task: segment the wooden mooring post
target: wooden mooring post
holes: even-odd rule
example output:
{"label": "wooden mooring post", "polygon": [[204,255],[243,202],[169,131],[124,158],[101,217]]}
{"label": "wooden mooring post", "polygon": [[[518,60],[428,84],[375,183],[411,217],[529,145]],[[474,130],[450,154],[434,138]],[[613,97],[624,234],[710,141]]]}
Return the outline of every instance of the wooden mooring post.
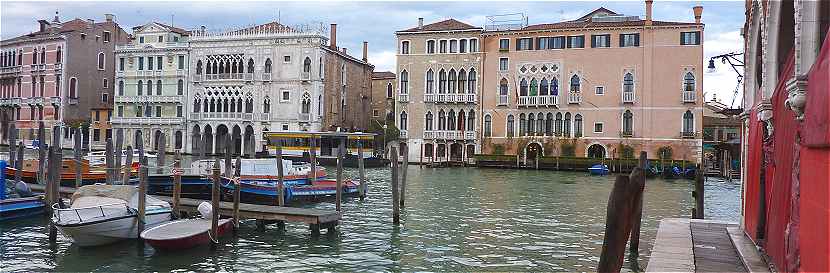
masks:
{"label": "wooden mooring post", "polygon": [[139,163],[139,169],[138,173],[139,177],[139,183],[138,192],[139,196],[138,201],[138,231],[139,233],[143,231],[145,227],[146,221],[146,200],[149,169],[148,163],[146,157],[140,156]]}
{"label": "wooden mooring post", "polygon": [[[401,208],[405,207],[406,185],[407,178],[408,162],[408,145],[402,147],[401,152],[403,156],[403,161],[401,174],[400,189],[400,197],[399,195],[400,203]],[[448,165],[449,168],[449,162]]]}
{"label": "wooden mooring post", "polygon": [[[49,157],[48,162],[41,161],[40,164],[48,164],[46,178],[47,204],[47,211],[51,213],[53,212],[52,207],[57,203],[60,198],[59,187],[59,180],[55,180],[61,176],[56,172],[60,172],[60,156],[57,155],[55,146],[49,146],[48,151]],[[49,227],[48,225],[49,232],[48,236],[50,243],[55,243],[57,235],[57,229],[53,222],[49,220]]]}
{"label": "wooden mooring post", "polygon": [[316,139],[312,137],[310,138],[309,139],[309,159],[311,167],[311,172],[310,182],[312,185],[316,182],[317,170],[316,165],[317,167],[316,156]]}
{"label": "wooden mooring post", "polygon": [[607,204],[605,234],[600,259],[598,266],[598,272],[619,272],[623,264],[626,243],[631,235],[632,239],[636,236],[637,242],[632,241],[631,249],[638,249],[639,241],[639,235],[630,234],[634,231],[639,234],[639,226],[641,213],[642,192],[644,188],[645,176],[645,172],[643,168],[645,165],[646,153],[642,152],[640,158],[640,166],[633,169],[630,175],[621,175],[617,176]]}
{"label": "wooden mooring post", "polygon": [[233,140],[231,137],[227,137],[226,136],[224,146],[225,144],[224,153],[224,176],[229,178],[233,177],[233,170],[232,159],[233,145],[232,147]]}
{"label": "wooden mooring post", "polygon": [[[282,151],[282,140],[276,140],[276,157],[278,162],[277,166],[278,182],[276,190],[277,196],[277,206],[284,206],[284,201],[285,203],[284,196],[284,170],[282,160],[283,160]],[[315,176],[313,173],[310,175]]]}
{"label": "wooden mooring post", "polygon": [[105,155],[106,177],[106,182],[109,186],[114,184],[114,172],[115,174],[114,167],[113,142],[111,138],[107,138],[106,141]]}
{"label": "wooden mooring post", "polygon": [[241,188],[241,182],[240,178],[241,170],[241,158],[237,156],[236,161],[236,167],[235,172],[233,176],[234,187],[233,198],[233,211],[234,231],[235,235],[239,227],[240,217]]}
{"label": "wooden mooring post", "polygon": [[[23,141],[20,141],[18,147],[17,145],[17,150],[15,164],[14,168],[17,170],[22,170],[23,166],[24,150],[25,146]],[[15,184],[16,186],[21,180],[22,171],[16,171],[14,176]]]}
{"label": "wooden mooring post", "polygon": [[82,147],[82,138],[80,126],[74,129],[74,141],[73,152],[75,164],[75,184],[76,188],[81,187],[83,182],[82,177],[82,158],[83,154]]}
{"label": "wooden mooring post", "polygon": [[181,164],[181,153],[179,149],[176,149],[174,156],[174,168],[172,172],[173,176],[173,192],[172,201],[173,212],[176,218],[180,218],[180,210],[181,186],[181,177],[182,173]]}
{"label": "wooden mooring post", "polygon": [[398,175],[398,155],[397,148],[393,146],[390,148],[391,162],[391,182],[393,213],[393,225],[399,225],[400,221],[399,197],[399,193],[398,182],[399,184]]}
{"label": "wooden mooring post", "polygon": [[9,155],[8,166],[13,168],[16,166],[15,164],[17,148],[17,131],[14,123],[10,123],[9,126],[8,130],[9,142]]}
{"label": "wooden mooring post", "polygon": [[217,158],[214,162],[212,170],[212,176],[211,199],[211,228],[209,233],[211,242],[212,249],[214,249],[218,243],[218,222],[220,211],[219,200],[220,174],[219,161]]}
{"label": "wooden mooring post", "polygon": [[695,208],[693,208],[692,219],[704,219],[704,206],[705,194],[704,179],[703,170],[699,169],[696,171],[695,182],[695,186],[692,195],[695,201]]}
{"label": "wooden mooring post", "polygon": [[645,175],[647,160],[647,154],[645,151],[641,151],[638,163],[638,168],[633,169],[630,176],[630,183],[635,183],[635,193],[633,202],[632,225],[629,247],[629,255],[635,259],[639,256],[639,241],[642,218],[643,196],[644,191],[646,174]]}
{"label": "wooden mooring post", "polygon": [[47,150],[45,142],[45,133],[44,122],[40,120],[38,131],[38,154],[39,160],[37,178],[38,184],[45,184],[44,178],[45,174],[45,164],[42,164],[46,161],[47,155]]}
{"label": "wooden mooring post", "polygon": [[126,152],[124,166],[125,166],[122,180],[122,184],[124,185],[128,185],[132,170],[133,154],[133,150],[132,146],[128,145],[126,149]]}
{"label": "wooden mooring post", "polygon": [[341,207],[343,191],[342,183],[343,175],[343,164],[345,149],[345,143],[347,140],[347,138],[343,138],[339,143],[337,155],[337,168],[336,173],[337,171],[336,180],[336,211],[341,212]]}
{"label": "wooden mooring post", "polygon": [[368,187],[368,182],[365,178],[365,174],[363,154],[363,140],[358,140],[357,144],[358,158],[359,175],[360,187],[359,194],[360,200],[364,199],[367,193]]}
{"label": "wooden mooring post", "polygon": [[157,165],[156,172],[159,174],[163,174],[166,164],[166,136],[164,133],[160,133],[160,136],[158,140],[156,154],[157,152]]}

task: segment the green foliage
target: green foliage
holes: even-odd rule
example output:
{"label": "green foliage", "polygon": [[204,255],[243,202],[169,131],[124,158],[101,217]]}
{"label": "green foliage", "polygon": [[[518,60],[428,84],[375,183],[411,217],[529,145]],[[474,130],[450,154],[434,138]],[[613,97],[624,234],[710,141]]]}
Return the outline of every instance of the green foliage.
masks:
{"label": "green foliage", "polygon": [[375,139],[376,143],[387,142],[379,147],[384,147],[386,143],[393,142],[398,140],[400,135],[400,130],[392,123],[388,123],[385,131],[383,127],[383,123],[379,120],[374,120],[370,123],[369,130],[370,132],[376,134]]}
{"label": "green foliage", "polygon": [[493,147],[493,153],[496,155],[504,155],[505,151],[505,149],[504,145],[500,144],[495,144],[491,147]]}
{"label": "green foliage", "polygon": [[574,157],[575,155],[575,149],[576,145],[575,144],[575,140],[563,140],[560,144],[560,146],[561,156],[570,157]]}
{"label": "green foliage", "polygon": [[672,158],[672,154],[673,152],[671,147],[669,146],[663,146],[658,149],[658,154],[659,158],[664,159],[670,159]]}
{"label": "green foliage", "polygon": [[634,158],[634,151],[633,147],[630,146],[625,144],[620,143],[618,146],[617,150],[620,154],[621,158],[628,159]]}

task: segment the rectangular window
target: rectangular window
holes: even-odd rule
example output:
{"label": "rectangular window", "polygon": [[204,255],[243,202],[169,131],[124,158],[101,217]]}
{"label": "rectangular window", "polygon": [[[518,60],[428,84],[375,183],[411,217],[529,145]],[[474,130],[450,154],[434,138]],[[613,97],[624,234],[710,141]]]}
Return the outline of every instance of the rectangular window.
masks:
{"label": "rectangular window", "polygon": [[620,34],[620,47],[638,47],[639,45],[639,36],[638,32],[633,34]]}
{"label": "rectangular window", "polygon": [[471,39],[469,42],[469,52],[478,52],[478,40],[476,39]]}
{"label": "rectangular window", "polygon": [[161,117],[162,115],[162,107],[160,106],[156,106],[156,117]]}
{"label": "rectangular window", "polygon": [[373,117],[377,117],[375,118],[379,117],[379,110],[377,109],[373,109],[372,114],[373,112]]}
{"label": "rectangular window", "polygon": [[119,71],[124,71],[124,68],[125,60],[122,56],[122,58],[119,58]]}
{"label": "rectangular window", "polygon": [[596,87],[595,88],[595,94],[598,95],[604,95],[604,87],[602,86],[598,86]]}
{"label": "rectangular window", "polygon": [[463,39],[459,41],[459,53],[466,53],[467,51],[467,40],[465,39]]}
{"label": "rectangular window", "polygon": [[681,32],[681,45],[700,45],[700,31],[694,31],[692,32]]}
{"label": "rectangular window", "polygon": [[122,105],[119,105],[117,108],[117,116],[119,117],[123,117],[123,111],[124,109]]}
{"label": "rectangular window", "polygon": [[93,132],[93,141],[100,141],[100,129],[94,129]]}
{"label": "rectangular window", "polygon": [[289,101],[290,99],[290,92],[287,90],[283,90],[282,92],[281,101]]}
{"label": "rectangular window", "polygon": [[584,48],[584,35],[579,35],[581,36],[568,36],[568,48]]}
{"label": "rectangular window", "polygon": [[112,129],[108,129],[104,130],[106,131],[106,138],[111,139],[112,139]]}
{"label": "rectangular window", "polygon": [[457,53],[458,51],[458,41],[456,40],[450,40],[450,44],[449,51],[451,53]]}
{"label": "rectangular window", "polygon": [[434,54],[435,52],[435,41],[433,40],[429,40],[431,41],[427,41],[427,46],[426,46],[428,55],[429,54]]}
{"label": "rectangular window", "polygon": [[163,64],[162,58],[164,57],[161,56],[157,56],[157,70],[162,70]]}
{"label": "rectangular window", "polygon": [[517,41],[516,49],[517,51],[526,50],[532,50],[532,38],[518,38]]}
{"label": "rectangular window", "polygon": [[603,123],[599,122],[595,123],[594,124],[594,133],[602,133],[603,131]]}
{"label": "rectangular window", "polygon": [[500,39],[499,42],[499,51],[509,51],[509,44],[510,39]]}
{"label": "rectangular window", "polygon": [[143,109],[144,108],[140,105],[139,104],[136,108],[136,115],[134,116],[138,117],[142,117]]}
{"label": "rectangular window", "polygon": [[138,70],[140,71],[144,69],[144,57],[138,57]]}
{"label": "rectangular window", "polygon": [[159,43],[163,42],[163,36],[161,35],[159,35],[157,40],[158,40]]}
{"label": "rectangular window", "polygon": [[173,38],[174,42],[178,42],[179,41],[179,37],[178,36],[174,36]]}
{"label": "rectangular window", "polygon": [[291,56],[286,55],[285,57],[284,55],[284,62],[286,63],[290,63],[291,61]]}
{"label": "rectangular window", "polygon": [[499,70],[502,71],[507,71],[509,68],[509,59],[507,58],[500,58],[499,61]]}
{"label": "rectangular window", "polygon": [[148,61],[147,70],[153,70],[154,65],[153,67],[154,62],[153,64],[154,58],[152,56],[148,56],[150,57],[147,57],[147,63]]}
{"label": "rectangular window", "polygon": [[440,40],[439,43],[439,53],[447,53],[447,40]]}
{"label": "rectangular window", "polygon": [[286,131],[289,130],[289,125],[287,124],[283,124],[282,126],[282,130]]}
{"label": "rectangular window", "polygon": [[108,102],[109,97],[108,93],[102,93],[101,100],[101,101],[106,103],[107,102]]}
{"label": "rectangular window", "polygon": [[108,79],[104,78],[106,79],[103,79],[103,84],[102,82],[103,88],[108,88]]}
{"label": "rectangular window", "polygon": [[594,48],[605,48],[610,47],[610,34],[606,34],[602,35],[592,35],[592,40],[591,47]]}
{"label": "rectangular window", "polygon": [[100,121],[100,111],[95,111],[95,121]]}
{"label": "rectangular window", "polygon": [[178,69],[184,69],[185,56],[181,55],[179,56],[178,57]]}
{"label": "rectangular window", "polygon": [[182,105],[178,105],[177,108],[177,117],[183,117],[183,107]]}
{"label": "rectangular window", "polygon": [[565,41],[566,36],[560,36],[551,38],[552,39],[550,45],[552,49],[564,49],[566,44]]}
{"label": "rectangular window", "polygon": [[111,38],[111,33],[108,31],[104,31],[103,34],[103,38],[105,43],[110,42]]}
{"label": "rectangular window", "polygon": [[145,37],[141,36],[139,38],[139,43],[144,43],[144,38]]}

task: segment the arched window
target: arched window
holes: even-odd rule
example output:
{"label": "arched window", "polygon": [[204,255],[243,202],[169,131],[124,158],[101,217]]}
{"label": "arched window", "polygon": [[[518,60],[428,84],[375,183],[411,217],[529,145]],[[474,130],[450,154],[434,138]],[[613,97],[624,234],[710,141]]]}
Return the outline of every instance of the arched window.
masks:
{"label": "arched window", "polygon": [[41,64],[45,64],[46,62],[46,48],[44,47],[45,48],[41,48],[40,58],[40,62]]}
{"label": "arched window", "polygon": [[550,85],[550,94],[554,96],[558,96],[558,80],[555,76],[554,78],[552,78]]}
{"label": "arched window", "polygon": [[408,41],[402,41],[401,44],[401,54],[409,54],[409,50],[410,50],[409,46],[410,42]]}
{"label": "arched window", "polygon": [[528,85],[527,80],[523,78],[520,82],[520,96],[527,96],[528,94]]}
{"label": "arched window", "polygon": [[491,137],[492,135],[492,118],[489,114],[484,116],[484,136],[487,137]]}
{"label": "arched window", "polygon": [[476,86],[477,75],[475,69],[470,69],[468,77],[468,89],[467,87],[468,93],[474,94],[472,93],[476,93]]}
{"label": "arched window", "polygon": [[407,115],[406,111],[402,111],[400,115],[400,126],[399,126],[401,130],[407,130]]}
{"label": "arched window", "polygon": [[561,136],[562,134],[562,128],[563,126],[562,121],[563,123],[562,117],[562,113],[558,113],[556,114],[555,123],[555,135],[557,136]]}
{"label": "arched window", "polygon": [[626,73],[624,77],[623,86],[623,92],[634,92],[634,79],[632,74],[630,73]]}
{"label": "arched window", "polygon": [[466,83],[467,76],[466,71],[463,69],[461,69],[458,74],[458,93],[462,94],[465,93],[466,87],[467,81]]}
{"label": "arched window", "polygon": [[70,79],[69,88],[69,94],[70,98],[77,98],[77,79],[73,77],[73,78]]}
{"label": "arched window", "polygon": [[408,72],[405,70],[404,69],[401,73],[400,92],[402,94],[408,94]]}
{"label": "arched window", "polygon": [[231,98],[230,103],[230,112],[234,113],[237,112],[237,106],[236,108],[237,103],[237,99],[235,98]]}
{"label": "arched window", "polygon": [[535,78],[531,80],[530,85],[530,90],[529,94],[530,96],[534,96],[538,95],[538,85],[536,80]]}
{"label": "arched window", "polygon": [[564,137],[570,137],[571,135],[571,114],[569,113],[565,113],[564,120],[563,129],[563,133]]}
{"label": "arched window", "polygon": [[694,134],[694,117],[693,113],[689,110],[687,110],[683,115],[683,133],[688,135],[689,134]]}
{"label": "arched window", "polygon": [[473,110],[469,110],[471,111],[467,113],[467,131],[475,131],[475,111]]}
{"label": "arched window", "polygon": [[542,113],[538,113],[537,115],[536,124],[536,134],[539,135],[543,135],[544,133],[544,116]]}
{"label": "arched window", "polygon": [[434,90],[434,73],[432,69],[429,69],[426,74],[426,89],[425,93],[428,94],[432,94]]}
{"label": "arched window", "polygon": [[36,48],[33,49],[32,64],[36,64],[38,63],[37,58],[38,60],[38,49]]}
{"label": "arched window", "polygon": [[195,98],[193,102],[193,106],[194,112],[199,113],[201,108],[201,102],[199,98]]}
{"label": "arched window", "polygon": [[432,131],[433,129],[433,116],[430,110],[426,113],[425,120],[425,130],[428,131]]}
{"label": "arched window", "polygon": [[507,96],[508,94],[508,81],[506,78],[502,78],[500,81],[499,88],[499,95],[503,96]]}
{"label": "arched window", "polygon": [[456,90],[456,73],[454,69],[450,69],[448,77],[448,93],[457,93]]}
{"label": "arched window", "polygon": [[633,134],[633,115],[631,111],[630,110],[626,110],[623,114],[622,119],[622,130],[623,135],[628,136],[634,135]]}
{"label": "arched window", "polygon": [[271,105],[270,98],[266,96],[264,100],[263,101],[263,113],[270,113],[271,107]]}
{"label": "arched window", "polygon": [[527,122],[526,115],[523,113],[521,113],[519,117],[519,136],[523,136],[526,134],[527,128]]}
{"label": "arched window", "polygon": [[447,118],[447,128],[445,129],[452,131],[452,130],[456,130],[456,118],[455,111],[451,109],[448,113]]}
{"label": "arched window", "polygon": [[182,79],[179,79],[177,82],[177,95],[183,95],[184,85],[184,83]]}
{"label": "arched window", "polygon": [[156,86],[156,93],[159,97],[160,96],[163,94],[162,88],[163,84],[162,80],[158,80]]}
{"label": "arched window", "polygon": [[99,70],[104,70],[105,64],[105,55],[102,51],[98,53],[97,66]]}
{"label": "arched window", "polygon": [[[57,47],[56,59],[56,63],[61,63],[62,61],[62,49],[61,47]],[[14,57],[13,55],[12,57]]]}
{"label": "arched window", "polygon": [[583,119],[581,115],[582,114],[576,114],[574,118],[574,138],[578,138],[583,136]]}
{"label": "arched window", "polygon": [[303,72],[306,73],[310,73],[311,62],[310,58],[306,57],[303,64]]}
{"label": "arched window", "polygon": [[577,75],[573,75],[570,80],[570,92],[573,93],[579,93],[580,91],[580,85],[581,87],[580,79]]}
{"label": "arched window", "polygon": [[439,72],[439,90],[438,88],[439,94],[443,94],[447,93],[447,77],[446,73],[442,68]]}
{"label": "arched window", "polygon": [[506,124],[507,124],[506,132],[506,136],[508,137],[512,137],[514,136],[515,124],[514,116],[511,114],[507,116],[507,120]]}
{"label": "arched window", "polygon": [[552,136],[553,134],[553,117],[552,113],[547,113],[545,120],[545,135],[548,136]]}
{"label": "arched window", "polygon": [[438,115],[438,130],[446,130],[446,117],[445,113],[442,108],[442,110],[439,110]]}
{"label": "arched window", "polygon": [[252,58],[249,58],[248,65],[247,73],[254,73],[254,62]]}
{"label": "arched window", "polygon": [[209,112],[209,106],[208,101],[206,98],[203,104],[203,112]]}
{"label": "arched window", "polygon": [[220,99],[221,102],[222,100],[222,108],[219,110],[222,112],[230,112],[229,102],[227,98],[223,98],[225,99]]}
{"label": "arched window", "polygon": [[139,80],[137,84],[137,94],[138,96],[142,96],[143,94],[143,84],[142,80]]}
{"label": "arched window", "polygon": [[118,95],[120,96],[124,96],[124,89],[125,85],[123,81],[119,81],[118,88]]}
{"label": "arched window", "polygon": [[542,78],[542,79],[540,83],[540,90],[539,95],[542,96],[546,96],[549,94],[548,89],[548,82],[546,78]]}
{"label": "arched window", "polygon": [[304,93],[302,97],[302,101],[301,110],[303,114],[309,114],[310,112],[310,108],[311,102],[310,97],[308,93]]}
{"label": "arched window", "polygon": [[271,73],[271,62],[270,58],[267,58],[265,62],[264,71],[264,73],[269,74]]}
{"label": "arched window", "polygon": [[147,83],[147,95],[152,95],[153,91],[153,84],[152,80],[148,80]]}
{"label": "arched window", "polygon": [[175,149],[182,149],[183,141],[183,135],[182,131],[176,131],[175,134]]}
{"label": "arched window", "polygon": [[435,40],[431,40],[427,41],[427,46],[426,46],[428,55],[429,54],[431,54],[435,53]]}
{"label": "arched window", "polygon": [[198,60],[196,66],[196,73],[197,75],[201,75],[202,73],[202,61],[200,60]]}
{"label": "arched window", "polygon": [[387,99],[389,99],[393,98],[393,87],[390,81],[388,84],[387,82],[387,88],[386,93]]}
{"label": "arched window", "polygon": [[694,92],[695,90],[695,79],[694,75],[690,72],[687,72],[684,78],[684,91],[689,92]]}
{"label": "arched window", "polygon": [[535,127],[536,123],[535,121],[536,119],[534,114],[532,113],[528,114],[527,130],[525,135],[533,135],[535,132]]}
{"label": "arched window", "polygon": [[253,111],[253,99],[251,98],[247,98],[246,103],[245,112],[248,113],[252,113]]}

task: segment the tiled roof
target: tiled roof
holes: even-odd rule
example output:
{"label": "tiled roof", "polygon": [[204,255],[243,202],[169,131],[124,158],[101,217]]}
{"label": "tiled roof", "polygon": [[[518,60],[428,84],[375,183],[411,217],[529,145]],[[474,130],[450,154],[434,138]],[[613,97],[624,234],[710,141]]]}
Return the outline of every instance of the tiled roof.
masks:
{"label": "tiled roof", "polygon": [[386,71],[379,71],[377,72],[373,72],[372,77],[372,79],[392,79],[396,78],[396,74],[392,72]]}
{"label": "tiled roof", "polygon": [[606,13],[610,15],[619,15],[615,12],[610,10],[603,7],[601,7],[581,17],[574,21],[583,21],[592,18],[595,14],[602,13]]}
{"label": "tiled roof", "polygon": [[[85,29],[88,25],[87,21],[77,18],[72,20],[60,23],[60,27],[55,33],[63,33],[75,31],[79,31]],[[47,37],[53,34],[50,29],[51,26],[47,26],[47,29],[43,31],[38,31],[31,33],[22,35],[8,39],[2,41],[4,42],[12,42],[18,40]],[[102,22],[94,23],[95,26],[100,26],[111,22],[106,22]],[[57,35],[54,36],[57,37]]]}
{"label": "tiled roof", "polygon": [[482,29],[479,27],[473,26],[459,21],[454,19],[449,19],[441,21],[434,23],[425,25],[422,27],[416,27],[400,31],[398,32],[407,32],[430,31],[440,31],[459,30]]}
{"label": "tiled roof", "polygon": [[[645,26],[645,20],[622,21],[618,22],[594,22],[590,21],[571,21],[555,23],[543,24],[529,25],[521,30],[543,30],[566,29],[583,28],[616,27],[639,26]],[[652,21],[652,26],[673,26],[692,25],[696,25],[695,23],[687,22],[654,21]]]}

